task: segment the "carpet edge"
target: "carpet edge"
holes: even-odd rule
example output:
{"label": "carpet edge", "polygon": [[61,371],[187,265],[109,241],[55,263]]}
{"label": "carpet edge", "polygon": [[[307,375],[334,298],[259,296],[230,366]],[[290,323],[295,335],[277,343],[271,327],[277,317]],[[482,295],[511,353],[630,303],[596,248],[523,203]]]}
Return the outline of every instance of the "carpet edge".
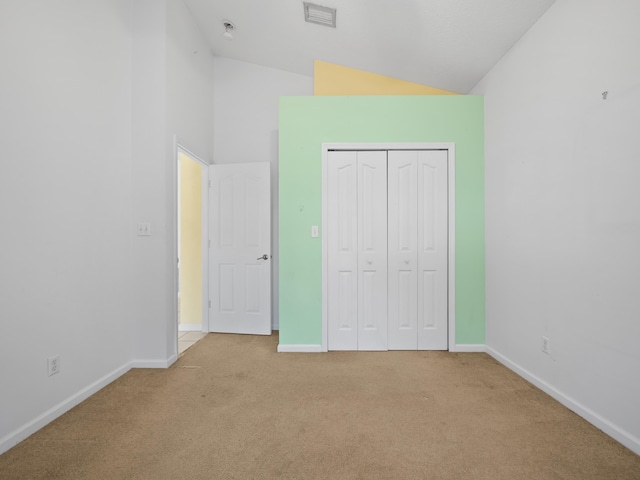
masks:
{"label": "carpet edge", "polygon": [[485,351],[497,361],[540,389],[569,409],[638,455],[640,455],[640,439],[600,415],[564,393],[535,375],[509,359],[491,347],[487,346]]}

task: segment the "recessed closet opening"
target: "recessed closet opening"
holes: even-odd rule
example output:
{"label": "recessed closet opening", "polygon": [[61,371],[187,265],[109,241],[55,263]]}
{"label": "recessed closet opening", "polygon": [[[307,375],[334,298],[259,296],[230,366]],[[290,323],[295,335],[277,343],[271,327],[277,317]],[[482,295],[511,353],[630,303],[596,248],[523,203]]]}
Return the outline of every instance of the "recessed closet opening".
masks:
{"label": "recessed closet opening", "polygon": [[455,337],[455,155],[454,144],[323,144],[323,222],[322,226],[323,298],[323,350],[451,350]]}

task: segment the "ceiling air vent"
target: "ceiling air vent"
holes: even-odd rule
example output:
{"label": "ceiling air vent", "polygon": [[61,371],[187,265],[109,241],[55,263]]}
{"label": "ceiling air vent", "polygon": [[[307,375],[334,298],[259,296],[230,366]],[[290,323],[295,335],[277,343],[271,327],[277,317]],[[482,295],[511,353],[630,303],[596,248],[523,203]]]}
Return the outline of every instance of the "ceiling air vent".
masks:
{"label": "ceiling air vent", "polygon": [[336,9],[318,5],[307,2],[303,2],[304,4],[305,21],[331,27],[336,29]]}

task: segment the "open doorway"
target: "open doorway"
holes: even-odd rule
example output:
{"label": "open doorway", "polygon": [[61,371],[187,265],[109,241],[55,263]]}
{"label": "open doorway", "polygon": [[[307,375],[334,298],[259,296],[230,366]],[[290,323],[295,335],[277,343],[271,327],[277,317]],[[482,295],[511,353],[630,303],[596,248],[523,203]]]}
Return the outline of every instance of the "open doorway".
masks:
{"label": "open doorway", "polygon": [[208,331],[208,312],[207,229],[207,210],[208,166],[185,148],[178,147],[177,153],[178,171],[178,293],[178,353],[180,354],[206,335]]}

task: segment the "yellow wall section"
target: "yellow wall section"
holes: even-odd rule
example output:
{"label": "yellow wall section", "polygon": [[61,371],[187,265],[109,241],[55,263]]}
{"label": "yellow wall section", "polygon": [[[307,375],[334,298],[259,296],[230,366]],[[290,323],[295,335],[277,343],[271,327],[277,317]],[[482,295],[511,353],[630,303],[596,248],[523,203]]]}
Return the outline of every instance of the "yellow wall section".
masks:
{"label": "yellow wall section", "polygon": [[319,96],[361,95],[457,95],[457,93],[401,80],[317,60],[314,63],[314,95]]}
{"label": "yellow wall section", "polygon": [[201,324],[202,318],[202,166],[197,162],[182,153],[179,155],[180,169],[180,269],[179,279],[180,285],[180,324]]}

